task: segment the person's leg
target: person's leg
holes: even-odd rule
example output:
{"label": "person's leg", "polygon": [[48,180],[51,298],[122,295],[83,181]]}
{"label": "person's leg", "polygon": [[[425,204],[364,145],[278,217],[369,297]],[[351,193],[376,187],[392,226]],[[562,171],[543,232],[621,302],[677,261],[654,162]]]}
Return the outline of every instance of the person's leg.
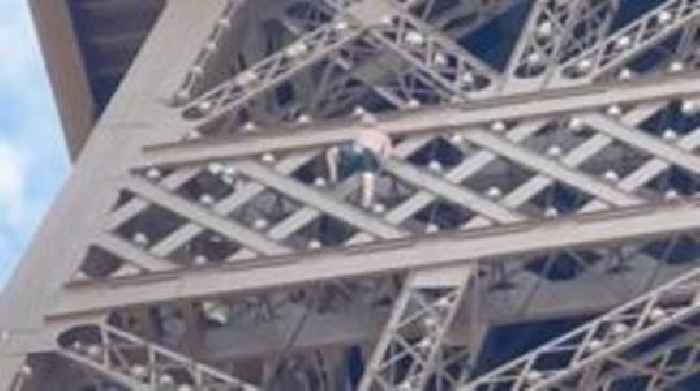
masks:
{"label": "person's leg", "polygon": [[371,208],[374,203],[376,187],[376,179],[379,166],[377,159],[371,151],[365,149],[363,152],[363,162],[362,185],[362,199],[361,203],[362,207],[367,209]]}
{"label": "person's leg", "polygon": [[340,149],[336,146],[329,148],[326,152],[326,161],[327,165],[328,177],[330,183],[337,183],[338,179],[339,150]]}
{"label": "person's leg", "polygon": [[362,207],[367,209],[371,208],[374,202],[375,182],[375,173],[370,171],[364,171],[362,174],[362,199],[361,203]]}

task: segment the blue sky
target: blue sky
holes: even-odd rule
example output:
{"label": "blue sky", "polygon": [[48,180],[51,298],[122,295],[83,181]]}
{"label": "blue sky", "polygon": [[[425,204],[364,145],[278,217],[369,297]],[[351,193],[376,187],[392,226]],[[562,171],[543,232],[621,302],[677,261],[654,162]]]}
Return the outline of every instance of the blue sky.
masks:
{"label": "blue sky", "polygon": [[0,15],[0,288],[4,285],[55,195],[66,177],[69,165],[61,130],[29,12],[25,0],[1,0],[3,11]]}

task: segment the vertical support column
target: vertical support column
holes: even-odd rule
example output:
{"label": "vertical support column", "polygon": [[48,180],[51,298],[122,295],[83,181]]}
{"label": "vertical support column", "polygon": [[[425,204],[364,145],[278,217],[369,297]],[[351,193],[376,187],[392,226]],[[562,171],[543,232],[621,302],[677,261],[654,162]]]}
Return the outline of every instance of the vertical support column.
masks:
{"label": "vertical support column", "polygon": [[[13,315],[0,317],[0,332],[9,331],[10,339],[15,332],[28,333],[37,332],[45,326],[44,315],[60,296],[62,286],[79,267],[93,239],[103,229],[104,217],[116,200],[119,182],[128,171],[130,162],[136,161],[142,147],[156,140],[173,139],[166,124],[177,122],[163,100],[175,90],[171,81],[182,78],[226,5],[227,0],[209,0],[204,3],[187,0],[170,0],[167,4],[160,18],[92,134],[75,164],[73,173],[54,203],[32,244],[0,298],[0,313]],[[0,391],[8,390],[23,359],[14,355],[23,348],[18,347],[11,356],[0,348]],[[28,345],[25,353],[32,353]]]}
{"label": "vertical support column", "polygon": [[396,302],[391,316],[369,362],[359,388],[360,391],[381,390],[422,390],[432,375],[440,365],[439,360],[446,334],[462,302],[470,282],[476,275],[476,266],[466,266],[435,269],[414,272],[407,277],[405,284]]}

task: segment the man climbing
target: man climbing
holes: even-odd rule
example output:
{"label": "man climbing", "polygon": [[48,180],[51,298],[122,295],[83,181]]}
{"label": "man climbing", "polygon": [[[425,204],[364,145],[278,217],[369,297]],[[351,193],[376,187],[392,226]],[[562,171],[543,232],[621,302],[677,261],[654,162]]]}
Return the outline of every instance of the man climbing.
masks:
{"label": "man climbing", "polygon": [[384,161],[392,155],[392,144],[390,138],[384,133],[375,129],[361,129],[355,136],[352,142],[332,147],[327,150],[326,157],[330,183],[337,183],[339,178],[339,169],[344,177],[360,172],[362,182],[362,193],[361,204],[363,208],[371,208],[374,202],[374,197],[376,177],[380,171]]}

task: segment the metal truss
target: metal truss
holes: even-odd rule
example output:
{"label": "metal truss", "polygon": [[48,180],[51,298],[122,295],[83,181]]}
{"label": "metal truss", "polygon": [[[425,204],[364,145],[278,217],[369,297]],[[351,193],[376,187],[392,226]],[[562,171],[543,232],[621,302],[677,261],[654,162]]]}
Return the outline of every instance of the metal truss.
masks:
{"label": "metal truss", "polygon": [[567,79],[575,83],[585,80],[593,80],[624,65],[624,63],[652,47],[690,23],[697,17],[700,10],[700,4],[695,0],[683,1],[670,0],[644,15],[634,22],[617,31],[598,44],[589,48],[573,58],[568,59],[558,68],[554,78],[559,83],[567,83]]}
{"label": "metal truss", "polygon": [[210,389],[238,391],[253,391],[259,388],[209,366],[195,362],[191,358],[162,347],[107,324],[91,325],[77,331],[75,337],[65,338],[65,346],[59,354],[122,383],[134,390],[161,390],[168,387],[180,387],[177,389]]}
{"label": "metal truss", "polygon": [[199,122],[216,118],[253,98],[258,94],[276,86],[305,67],[321,60],[325,57],[339,50],[353,40],[359,37],[362,31],[360,27],[340,16],[335,22],[326,24],[317,30],[300,37],[298,41],[282,52],[277,53],[239,74],[235,78],[220,85],[188,103],[183,109],[183,115]]}
{"label": "metal truss", "polygon": [[506,71],[509,78],[504,85],[504,92],[509,93],[537,90],[547,83],[547,79],[565,58],[577,57],[580,52],[589,47],[594,46],[604,37],[619,6],[619,1],[615,0],[598,1],[582,0],[580,1],[536,1],[514,50]]}
{"label": "metal truss", "polygon": [[[669,61],[692,61],[695,50],[692,26],[700,11],[696,0],[670,0],[609,35],[619,1],[536,1],[503,75],[456,42],[515,3],[511,1],[481,3],[475,11],[463,2],[445,11],[434,1],[319,1],[305,18],[295,19],[286,10],[279,12],[296,40],[251,66],[238,66],[233,77],[217,85],[217,57],[230,38],[231,25],[252,2],[230,1],[174,95],[176,108],[167,110],[163,122],[181,124],[170,130],[156,129],[110,177],[109,190],[120,193],[87,240],[80,264],[46,315],[48,324],[116,311],[137,312],[181,302],[241,310],[240,329],[252,328],[247,318],[288,319],[326,319],[349,322],[329,308],[342,301],[384,328],[361,381],[360,390],[455,389],[461,380],[464,389],[614,389],[622,382],[641,377],[649,390],[671,385],[697,370],[695,344],[697,271],[671,265],[671,254],[646,251],[643,244],[694,236],[700,225],[697,186],[700,176],[700,134],[693,123],[700,91],[696,72],[663,62],[650,72],[634,69],[634,59],[685,28],[685,32]],[[157,390],[181,387],[244,390],[262,389],[219,370],[165,348],[136,331],[100,324],[59,341],[61,355],[135,390]],[[572,299],[544,314],[578,313],[588,306],[577,294],[603,288],[612,291],[623,278],[608,270],[634,263],[636,276],[645,276],[645,286],[608,297],[599,291],[595,308],[607,309],[683,272],[688,274],[467,385],[481,340],[460,333],[498,319],[516,319],[524,313],[547,307],[547,293]],[[378,176],[376,202],[368,210],[358,206],[359,176],[351,174],[332,187],[326,182],[323,158],[326,148],[351,140],[352,131],[368,127],[388,133],[396,142],[396,151]],[[249,349],[262,354],[276,353],[272,372],[304,373],[294,362],[334,366],[309,352],[328,342],[302,330],[289,341]],[[303,95],[267,114],[264,102],[284,83],[296,83]],[[401,113],[348,115],[353,105],[375,94]],[[385,282],[379,299],[361,291],[371,274],[395,279],[407,274],[398,295]],[[325,369],[299,380],[309,390],[340,388]],[[460,319],[460,310],[520,295],[516,303],[473,313]],[[666,345],[644,350],[642,343],[671,330],[680,333]],[[240,134],[216,140],[212,128],[236,123]],[[561,282],[551,279],[552,270],[572,265],[574,276]],[[301,305],[294,295],[308,295],[333,304]],[[375,338],[378,330],[362,330],[342,338]],[[220,358],[247,354],[233,347],[219,350]],[[316,283],[334,294],[309,294]],[[258,292],[253,304],[233,302]],[[188,333],[200,327],[189,313]],[[478,13],[468,25],[454,21]],[[148,313],[139,320],[148,334]],[[383,302],[381,309],[358,302]],[[290,353],[297,343],[308,351]],[[188,140],[163,144],[185,134]],[[688,186],[679,185],[677,177],[687,178]],[[476,285],[485,276],[488,289]]]}
{"label": "metal truss", "polygon": [[[525,356],[491,372],[460,388],[462,390],[490,390],[507,388],[512,390],[572,389],[590,390],[595,381],[626,361],[634,361],[628,356],[624,357],[644,342],[673,328],[678,328],[693,333],[696,326],[698,312],[697,295],[700,282],[700,270],[693,271],[636,299],[539,348]],[[648,369],[652,374],[651,389],[661,389],[666,380],[661,372]],[[662,366],[668,359],[651,361]]]}
{"label": "metal truss", "polygon": [[446,335],[461,304],[464,296],[474,276],[474,268],[440,269],[414,273],[407,278],[404,286],[394,305],[393,312],[377,345],[358,390],[419,390],[424,389],[431,375],[437,371],[440,381],[450,381],[453,385],[457,381],[439,369],[443,366],[441,354]]}
{"label": "metal truss", "polygon": [[[487,87],[494,87],[497,76],[489,67],[467,53],[450,39],[434,32],[431,27],[387,1],[382,6],[386,13],[381,20],[368,23],[368,18],[377,15],[377,10],[361,3],[349,6],[334,2],[329,2],[339,13],[333,22],[323,24],[314,31],[304,35],[288,47],[237,75],[232,79],[186,103],[182,111],[184,117],[191,120],[192,125],[211,121],[243,104],[255,96],[280,84],[304,68],[342,49],[360,36],[364,31],[358,24],[358,20],[370,29],[371,35],[448,89],[449,93],[463,95],[472,91],[484,92]],[[180,97],[185,95],[180,91]]]}
{"label": "metal truss", "polygon": [[[414,111],[407,111],[399,117],[388,116],[384,118],[378,115],[373,127],[395,137],[416,135],[462,129],[483,128],[485,124],[502,123],[506,125],[539,117],[566,116],[581,112],[607,111],[611,106],[618,106],[612,109],[616,114],[623,107],[651,101],[661,101],[673,99],[697,99],[696,72],[690,72],[629,81],[620,81],[602,86],[584,86],[518,96],[488,99],[466,107],[446,105]],[[292,133],[264,132],[234,138],[235,142],[226,143],[224,138],[221,143],[190,142],[156,145],[146,148],[144,166],[174,165],[183,163],[259,156],[267,152],[306,150],[351,140],[351,133],[368,125],[355,118],[327,124],[315,124],[306,131]]]}

